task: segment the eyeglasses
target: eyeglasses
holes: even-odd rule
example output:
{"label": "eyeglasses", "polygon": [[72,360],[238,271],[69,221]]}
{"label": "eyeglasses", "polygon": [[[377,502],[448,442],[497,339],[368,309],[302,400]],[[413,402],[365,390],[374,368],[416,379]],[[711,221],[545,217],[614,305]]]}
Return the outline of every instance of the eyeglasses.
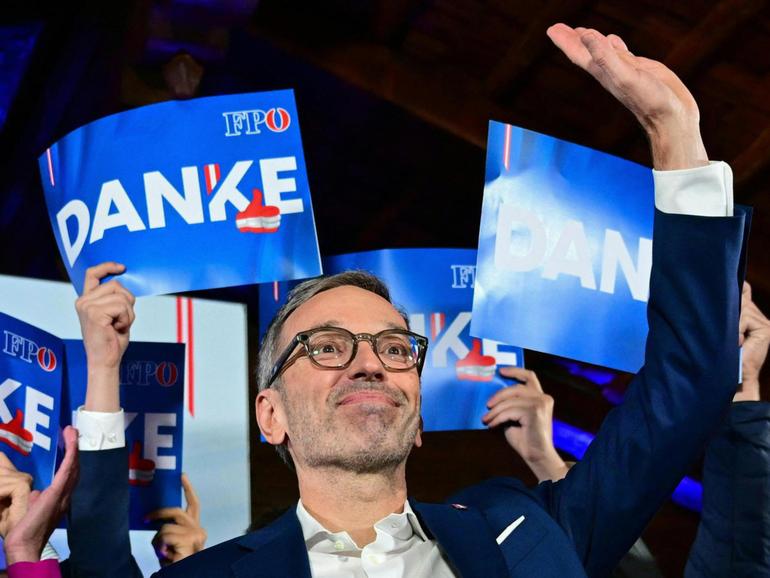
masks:
{"label": "eyeglasses", "polygon": [[[419,375],[422,369],[428,344],[427,338],[412,332],[400,329],[387,329],[375,334],[363,333],[355,334],[343,328],[335,327],[322,327],[298,333],[291,341],[278,358],[272,369],[266,387],[269,387],[282,371],[302,355],[307,355],[312,363],[318,367],[332,369],[343,369],[349,366],[355,357],[359,341],[368,341],[377,357],[386,370],[403,373],[416,367]],[[305,348],[290,358],[291,354],[300,343]]]}

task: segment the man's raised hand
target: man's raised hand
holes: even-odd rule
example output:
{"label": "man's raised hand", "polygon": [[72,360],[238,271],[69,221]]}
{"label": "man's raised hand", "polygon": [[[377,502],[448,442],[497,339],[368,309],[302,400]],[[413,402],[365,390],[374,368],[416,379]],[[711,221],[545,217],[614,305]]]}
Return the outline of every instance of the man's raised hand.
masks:
{"label": "man's raised hand", "polygon": [[749,284],[744,281],[742,297],[741,313],[739,323],[739,344],[743,347],[742,358],[742,383],[738,392],[734,397],[734,401],[760,401],[760,371],[765,362],[770,344],[770,322],[752,300],[751,288]]}
{"label": "man's raised hand", "polygon": [[652,149],[654,167],[659,170],[685,169],[708,164],[708,158],[700,135],[698,107],[692,95],[678,77],[662,63],[632,54],[620,37],[611,34],[606,36],[593,29],[575,28],[559,23],[550,27],[547,32],[548,36],[571,61],[593,76],[601,85],[633,113],[649,137]]}
{"label": "man's raised hand", "polygon": [[86,272],[83,288],[83,294],[76,300],[76,308],[80,322],[88,364],[88,385],[86,397],[85,410],[115,412],[120,410],[118,390],[120,362],[129,342],[129,331],[135,317],[134,310],[135,297],[115,279],[105,283],[100,283],[101,279],[109,275],[116,275],[125,272],[125,266],[114,262],[108,262],[89,268]]}

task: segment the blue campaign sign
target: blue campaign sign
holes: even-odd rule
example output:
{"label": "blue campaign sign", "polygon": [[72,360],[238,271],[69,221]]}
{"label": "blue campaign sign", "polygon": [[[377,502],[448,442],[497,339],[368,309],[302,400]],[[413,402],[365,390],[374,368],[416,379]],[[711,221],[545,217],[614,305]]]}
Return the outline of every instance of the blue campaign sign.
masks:
{"label": "blue campaign sign", "polygon": [[[329,275],[350,269],[363,269],[378,275],[389,287],[393,301],[408,312],[411,329],[429,338],[430,344],[422,375],[423,417],[425,431],[471,429],[484,429],[480,418],[486,411],[486,401],[500,388],[510,383],[500,377],[496,370],[498,366],[509,365],[524,366],[522,349],[487,339],[477,339],[470,336],[471,307],[475,273],[476,251],[467,249],[399,249],[357,253],[324,258],[324,269]],[[262,334],[285,297],[290,284],[267,284],[260,287],[260,321]]]}
{"label": "blue campaign sign", "polygon": [[[120,369],[121,404],[125,411],[126,443],[129,449],[130,529],[140,530],[153,529],[153,523],[143,521],[147,513],[162,507],[179,507],[181,503],[181,491],[185,344],[132,342],[124,355]],[[81,340],[65,340],[67,364],[63,421],[75,422],[77,409],[85,402],[87,370],[85,352]]]}
{"label": "blue campaign sign", "polygon": [[39,163],[49,214],[57,243],[71,280],[80,294],[85,269],[104,261],[118,261],[128,266],[120,281],[136,295],[149,295],[307,277],[320,274],[320,260],[294,94],[292,90],[222,96],[161,103],[105,117],[71,132],[40,155]]}
{"label": "blue campaign sign", "polygon": [[10,316],[0,312],[0,418],[0,450],[9,458],[16,468],[33,475],[33,488],[39,490],[46,488],[51,482],[55,465],[59,430],[60,405],[63,374],[63,345],[61,340],[50,334]]}
{"label": "blue campaign sign", "polygon": [[519,346],[634,373],[642,366],[647,329],[646,314],[652,254],[654,195],[650,169],[591,149],[497,122],[490,122],[471,334],[515,343]]}

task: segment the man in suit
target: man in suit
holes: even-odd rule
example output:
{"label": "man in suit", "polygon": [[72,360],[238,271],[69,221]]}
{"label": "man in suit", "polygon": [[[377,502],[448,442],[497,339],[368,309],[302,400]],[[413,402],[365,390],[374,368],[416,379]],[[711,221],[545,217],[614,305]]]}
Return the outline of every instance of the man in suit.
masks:
{"label": "man in suit", "polygon": [[572,61],[590,73],[635,115],[649,137],[655,169],[656,199],[653,266],[648,313],[650,329],[645,365],[629,389],[624,403],[609,415],[584,459],[557,483],[544,482],[531,491],[513,479],[492,480],[463,491],[447,505],[424,504],[408,499],[404,466],[412,445],[421,445],[419,372],[425,353],[424,339],[409,333],[404,316],[391,305],[386,288],[370,276],[352,272],[300,284],[276,316],[265,337],[260,354],[256,415],[262,433],[296,470],[301,499],[298,505],[268,527],[203,551],[160,571],[159,576],[315,577],[334,576],[607,576],[696,457],[734,394],[738,364],[737,345],[741,250],[745,231],[743,210],[733,212],[729,169],[723,163],[709,164],[700,135],[696,102],[676,76],[662,64],[632,55],[619,37],[556,24],[547,33]]}

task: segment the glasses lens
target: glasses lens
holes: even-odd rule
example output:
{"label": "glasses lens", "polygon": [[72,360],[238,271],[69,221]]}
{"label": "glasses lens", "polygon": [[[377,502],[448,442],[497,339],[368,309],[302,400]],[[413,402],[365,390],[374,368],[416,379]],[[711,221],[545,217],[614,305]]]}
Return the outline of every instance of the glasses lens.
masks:
{"label": "glasses lens", "polygon": [[393,369],[408,369],[415,366],[418,360],[420,347],[416,338],[411,335],[399,332],[388,332],[380,334],[377,338],[377,353],[385,365]]}
{"label": "glasses lens", "polygon": [[353,340],[349,334],[332,330],[324,330],[311,335],[308,341],[308,348],[309,354],[315,362],[322,366],[329,367],[338,367],[347,363],[351,356],[353,345]]}

